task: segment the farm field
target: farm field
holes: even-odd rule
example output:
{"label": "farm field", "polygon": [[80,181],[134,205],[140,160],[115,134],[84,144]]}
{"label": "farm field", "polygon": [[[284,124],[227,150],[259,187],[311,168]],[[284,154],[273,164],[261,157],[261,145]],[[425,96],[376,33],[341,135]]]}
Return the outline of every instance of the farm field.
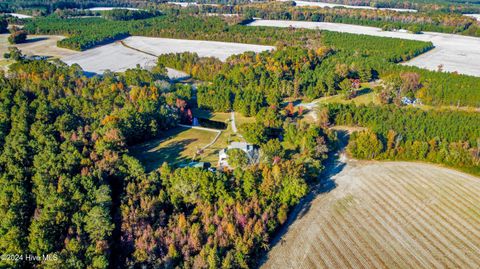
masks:
{"label": "farm field", "polygon": [[417,10],[411,9],[391,8],[378,8],[367,6],[356,6],[340,4],[330,3],[319,2],[303,1],[294,1],[296,4],[296,6],[303,7],[307,6],[314,7],[318,7],[323,8],[327,7],[332,8],[338,7],[356,9],[367,9],[372,10],[376,9],[383,10],[391,10],[399,12],[417,12]]}
{"label": "farm field", "polygon": [[[87,50],[61,59],[68,64],[78,64],[86,71],[92,73],[101,74],[108,70],[116,72],[121,72],[139,65],[143,68],[153,67],[157,61],[157,56],[162,54],[180,52],[195,52],[202,56],[209,56],[216,57],[223,60],[234,54],[238,54],[247,51],[254,51],[258,52],[274,48],[270,46],[265,46],[223,42],[171,39],[134,36],[127,38],[122,41],[126,46],[122,45],[121,41]],[[185,74],[172,69],[168,71],[171,77],[180,77]]]}
{"label": "farm field", "polygon": [[94,48],[65,57],[62,60],[69,65],[76,64],[80,65],[84,71],[94,74],[102,74],[108,70],[115,72],[122,72],[128,69],[133,68],[138,65],[143,68],[152,67],[156,65],[156,57],[130,49],[124,46],[120,42],[116,42],[110,44]]}
{"label": "farm field", "polygon": [[[14,45],[19,48],[24,54],[29,55],[37,55],[50,56],[56,58],[61,58],[77,54],[77,52],[67,49],[57,47],[57,42],[65,37],[61,36],[34,35],[33,35],[29,35],[26,43]],[[4,53],[8,51],[8,47],[13,46],[8,43],[8,38],[9,34],[0,34],[0,54],[2,58]]]}
{"label": "farm field", "polygon": [[6,13],[4,14],[9,15],[13,17],[21,19],[25,19],[32,18],[32,16],[23,14],[15,13]]}
{"label": "farm field", "polygon": [[480,14],[464,14],[464,16],[467,16],[472,17],[478,20],[480,20]]}
{"label": "farm field", "polygon": [[444,168],[420,163],[396,162],[377,162],[348,160],[342,170],[331,178],[336,186],[330,191],[319,189],[320,195],[311,197],[299,210],[296,219],[289,220],[290,226],[284,227],[283,236],[276,239],[276,243],[270,251],[262,268],[478,268],[480,264],[480,229],[480,198],[477,194],[480,187],[480,178]]}
{"label": "farm field", "polygon": [[141,10],[137,8],[123,7],[93,7],[95,8],[90,8],[87,10],[94,11],[110,11],[115,9],[119,9],[136,10]]}
{"label": "farm field", "polygon": [[144,37],[140,36],[133,36],[122,41],[127,45],[134,48],[151,54],[158,55],[170,53],[193,52],[197,53],[201,57],[215,57],[224,62],[229,56],[242,53],[248,51],[260,52],[275,49],[271,46],[256,45],[226,42],[192,40],[172,39],[164,38]]}
{"label": "farm field", "polygon": [[300,21],[268,20],[255,20],[248,25],[253,26],[290,27],[327,30],[331,31],[385,37],[399,38],[413,40],[426,41],[430,41],[434,44],[435,48],[428,52],[416,57],[409,61],[402,64],[415,66],[432,70],[437,70],[439,65],[443,65],[443,71],[456,72],[463,74],[475,76],[480,76],[480,38],[471,37],[449,34],[426,32],[422,34],[414,34],[402,32],[397,32],[383,31],[379,28],[336,23]]}

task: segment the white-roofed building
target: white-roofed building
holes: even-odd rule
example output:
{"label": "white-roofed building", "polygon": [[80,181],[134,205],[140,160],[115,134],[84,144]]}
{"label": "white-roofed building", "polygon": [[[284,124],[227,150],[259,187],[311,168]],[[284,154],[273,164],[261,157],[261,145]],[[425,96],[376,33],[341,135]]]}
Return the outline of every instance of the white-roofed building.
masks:
{"label": "white-roofed building", "polygon": [[259,156],[259,152],[257,147],[251,144],[249,144],[245,142],[232,142],[226,149],[222,149],[219,153],[219,157],[218,166],[221,167],[229,167],[228,160],[228,151],[234,149],[239,149],[246,153],[247,156],[249,160],[249,163],[252,164],[258,163]]}

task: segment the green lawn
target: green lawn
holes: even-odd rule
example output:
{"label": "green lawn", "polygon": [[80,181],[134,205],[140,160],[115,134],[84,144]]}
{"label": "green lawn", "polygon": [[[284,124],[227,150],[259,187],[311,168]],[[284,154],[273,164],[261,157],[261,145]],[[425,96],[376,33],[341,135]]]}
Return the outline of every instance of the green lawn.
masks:
{"label": "green lawn", "polygon": [[[193,109],[193,115],[200,118],[204,118],[216,121],[225,122],[227,126],[226,130],[223,130],[216,142],[201,153],[196,152],[211,142],[215,137],[217,133],[202,130],[179,127],[167,132],[161,137],[131,148],[130,151],[133,156],[140,160],[148,172],[157,169],[165,162],[175,165],[189,162],[194,160],[198,161],[209,162],[212,166],[216,166],[218,159],[218,152],[227,147],[232,141],[245,141],[239,134],[233,133],[231,123],[231,113],[220,113],[218,112],[212,113],[208,111],[199,109]],[[245,117],[239,113],[235,113],[237,129],[244,123],[253,122],[256,120],[252,117]]]}
{"label": "green lawn", "polygon": [[130,151],[133,156],[140,160],[145,167],[147,171],[151,171],[157,169],[165,162],[172,164],[188,163],[194,159],[198,150],[212,141],[217,133],[208,131],[179,127],[165,133],[161,138],[149,141],[143,144],[131,148]]}
{"label": "green lawn", "polygon": [[223,122],[228,123],[226,122],[230,120],[230,113],[215,112],[211,112],[207,110],[195,108],[191,110],[193,111],[192,112],[195,117],[200,118],[207,119],[215,121]]}
{"label": "green lawn", "polygon": [[13,63],[13,61],[6,59],[4,59],[0,57],[0,70],[8,71],[6,70],[8,70],[8,66]]}
{"label": "green lawn", "polygon": [[341,95],[330,96],[328,97],[324,97],[317,99],[318,103],[322,104],[323,103],[338,103],[347,104],[354,103],[358,105],[362,104],[366,104],[365,105],[370,103],[379,104],[379,101],[374,92],[368,88],[364,88],[360,90],[359,90],[356,97],[353,98],[348,100],[346,99]]}

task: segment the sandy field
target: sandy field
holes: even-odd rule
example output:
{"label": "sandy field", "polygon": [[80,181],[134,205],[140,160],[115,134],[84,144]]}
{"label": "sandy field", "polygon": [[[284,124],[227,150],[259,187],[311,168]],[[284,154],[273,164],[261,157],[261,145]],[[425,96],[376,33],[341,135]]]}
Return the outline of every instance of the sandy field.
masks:
{"label": "sandy field", "polygon": [[403,64],[416,66],[432,70],[437,70],[439,65],[443,65],[443,71],[456,72],[463,74],[475,76],[480,76],[480,38],[449,34],[426,32],[422,34],[414,34],[402,32],[395,32],[383,31],[379,28],[345,24],[321,22],[293,21],[271,20],[256,20],[248,25],[253,26],[290,27],[316,29],[367,35],[425,41],[430,41],[434,44],[435,48],[427,53],[421,55]]}
{"label": "sandy field", "polygon": [[[155,38],[134,36],[123,40],[125,46],[117,42],[92,49],[61,59],[68,64],[78,63],[86,72],[100,74],[108,70],[116,72],[121,72],[134,67],[138,64],[143,68],[149,68],[155,65],[157,60],[157,56],[166,53],[173,53],[190,51],[198,53],[201,56],[212,56],[224,60],[231,55],[242,53],[246,51],[260,51],[272,49],[274,47],[234,43],[203,41]],[[185,73],[169,69],[169,76],[173,78],[184,77]]]}
{"label": "sandy field", "polygon": [[256,45],[236,43],[208,41],[172,39],[135,36],[124,39],[124,43],[129,46],[155,55],[159,55],[168,53],[195,52],[202,57],[216,57],[223,61],[225,61],[230,55],[239,54],[249,51],[259,52],[267,50],[272,50],[275,48],[271,46]]}
{"label": "sandy field", "polygon": [[[296,4],[296,6],[303,7],[307,6],[314,7],[318,7],[323,8],[327,7],[332,8],[338,7],[354,9],[367,9],[372,10],[376,9],[383,10],[391,10],[399,12],[417,12],[417,10],[413,9],[390,8],[378,8],[367,6],[356,6],[339,4],[329,3],[318,2],[302,1],[294,1]],[[285,0],[283,1],[287,1],[289,0]]]}
{"label": "sandy field", "polygon": [[134,68],[138,64],[140,67],[145,68],[153,67],[156,63],[156,57],[130,49],[117,42],[109,44],[91,49],[69,56],[62,58],[64,62],[70,65],[75,63],[80,65],[84,71],[92,74],[102,74],[107,70],[118,72],[122,72],[130,68]]}
{"label": "sandy field", "polygon": [[186,7],[193,6],[220,6],[220,4],[206,4],[208,3],[203,4],[199,4],[196,2],[180,2],[170,1],[166,3],[169,4],[177,5],[184,8]]}
{"label": "sandy field", "polygon": [[[72,55],[77,53],[77,52],[67,49],[60,48],[56,46],[57,41],[63,39],[63,36],[57,36],[35,35],[29,35],[26,43],[14,45],[18,48],[25,54],[30,56],[35,55],[48,56],[56,58],[60,58]],[[8,43],[8,38],[9,34],[0,34],[0,58],[2,58],[4,53],[8,51],[8,47],[13,46]]]}
{"label": "sandy field", "polygon": [[[67,49],[57,47],[57,41],[63,39],[63,36],[29,35],[27,43],[14,45],[25,54],[30,56],[34,55],[49,56],[54,58],[58,58],[69,64],[77,63],[89,74],[93,75],[94,73],[101,74],[108,69],[112,71],[124,71],[129,68],[133,68],[138,64],[144,68],[150,68],[156,65],[156,57],[151,56],[125,47],[116,43],[83,52],[79,52]],[[5,70],[6,66],[12,62],[3,60],[3,54],[8,51],[8,47],[11,46],[7,41],[9,34],[0,34],[0,68]],[[178,79],[188,77],[186,73],[169,68],[167,68],[168,76],[173,79]]]}
{"label": "sandy field", "polygon": [[466,16],[475,18],[475,19],[480,21],[480,14],[464,14],[464,16]]}
{"label": "sandy field", "polygon": [[23,14],[15,13],[5,13],[5,14],[21,19],[33,18],[32,16]]}
{"label": "sandy field", "polygon": [[166,3],[169,4],[178,5],[182,7],[194,6],[199,5],[195,2],[176,2],[170,1]]}
{"label": "sandy field", "polygon": [[96,11],[108,11],[116,9],[120,9],[137,10],[141,10],[136,8],[120,7],[96,7],[94,8],[90,8],[87,10]]}
{"label": "sandy field", "polygon": [[480,268],[480,262],[480,198],[480,178],[455,171],[427,164],[400,162],[372,162],[348,160],[339,173],[333,175],[330,181],[309,198],[298,211],[297,216],[289,227],[285,227],[264,262],[263,268],[454,268]]}

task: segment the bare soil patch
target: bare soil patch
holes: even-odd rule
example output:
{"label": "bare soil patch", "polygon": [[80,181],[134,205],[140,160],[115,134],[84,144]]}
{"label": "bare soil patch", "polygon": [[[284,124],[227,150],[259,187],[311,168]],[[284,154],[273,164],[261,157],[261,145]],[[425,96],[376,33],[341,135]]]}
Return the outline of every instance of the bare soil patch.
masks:
{"label": "bare soil patch", "polygon": [[[158,38],[134,36],[125,39],[121,41],[98,47],[61,59],[68,64],[79,64],[84,71],[94,74],[101,74],[108,70],[115,72],[122,72],[127,69],[136,67],[137,65],[143,68],[150,68],[156,65],[157,57],[162,54],[188,52],[194,52],[203,57],[216,57],[223,60],[234,54],[238,54],[247,51],[253,51],[258,52],[272,49],[275,47],[235,43],[206,41]],[[169,69],[169,76],[173,78],[177,78],[186,76],[186,74],[177,70]]]}
{"label": "bare soil patch", "polygon": [[3,54],[8,51],[8,47],[13,46],[19,48],[24,54],[29,55],[34,55],[49,56],[55,58],[60,58],[68,56],[77,54],[78,52],[71,50],[57,47],[57,42],[65,37],[61,36],[43,35],[29,35],[26,43],[20,44],[12,45],[8,43],[8,38],[9,34],[0,34],[0,53],[3,58]]}
{"label": "bare soil patch", "polygon": [[223,61],[227,59],[231,55],[243,53],[247,51],[260,52],[275,49],[271,46],[257,45],[239,43],[211,41],[195,40],[188,40],[176,39],[133,36],[122,41],[129,46],[151,54],[158,55],[170,53],[193,52],[197,53],[201,57],[215,57]]}
{"label": "bare soil patch", "polygon": [[329,267],[368,268],[390,268],[394,267],[417,268],[478,268],[480,264],[480,233],[478,229],[480,222],[480,198],[477,193],[480,188],[480,178],[452,170],[422,163],[396,162],[377,162],[348,160],[342,170],[331,177],[337,187],[327,193],[318,195],[305,206],[278,243],[271,249],[263,266],[265,268],[325,268]]}

